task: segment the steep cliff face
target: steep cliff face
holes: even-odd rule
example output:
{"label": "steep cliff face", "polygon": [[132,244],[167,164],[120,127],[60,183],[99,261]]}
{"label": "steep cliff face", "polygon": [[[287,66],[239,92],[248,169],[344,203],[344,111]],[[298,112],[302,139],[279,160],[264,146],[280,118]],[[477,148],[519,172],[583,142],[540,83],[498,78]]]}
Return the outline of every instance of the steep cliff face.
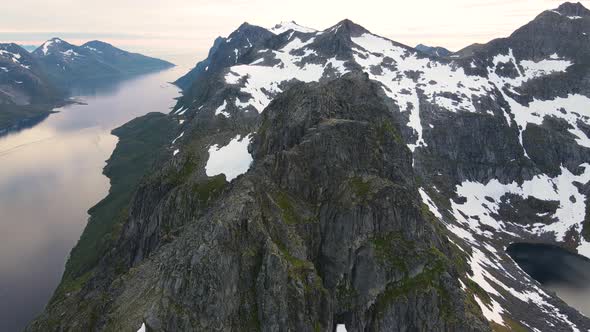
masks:
{"label": "steep cliff face", "polygon": [[546,12],[510,36],[444,59],[429,57],[413,49],[375,35],[347,19],[322,32],[294,26],[269,30],[244,24],[226,40],[217,40],[208,59],[180,81],[185,94],[168,118],[181,121],[172,141],[159,147],[166,153],[138,186],[121,223],[116,242],[101,252],[101,261],[69,274],[68,291],[57,292],[43,316],[30,329],[134,329],[143,323],[152,330],[332,330],[336,324],[345,324],[349,331],[412,330],[507,330],[573,331],[590,329],[590,321],[530,278],[504,253],[507,245],[521,240],[556,244],[590,257],[587,196],[590,190],[590,122],[586,48],[590,22],[582,5],[568,3]]}
{"label": "steep cliff face", "polygon": [[[137,263],[151,251],[152,229],[165,228],[156,217],[144,218],[131,212],[131,218],[124,231],[120,247],[111,256],[124,257],[130,253],[125,243],[140,243],[126,262],[133,268],[100,291],[107,300],[92,310],[101,319],[93,321],[79,311],[69,310],[54,328],[77,329],[130,329],[143,324],[154,330],[291,330],[306,331],[331,330],[338,322],[353,330],[389,331],[393,327],[400,330],[456,330],[465,325],[476,331],[488,329],[473,298],[461,291],[459,280],[465,272],[465,259],[458,248],[447,239],[446,232],[421,202],[412,168],[411,153],[399,134],[398,125],[383,101],[379,87],[362,74],[352,74],[326,84],[297,85],[269,105],[252,145],[253,164],[248,173],[232,182],[217,199],[210,197],[206,208],[179,231],[160,236],[159,250],[150,258]],[[64,303],[80,305],[89,301],[79,294],[73,299],[65,297]],[[47,321],[39,321],[36,326],[43,326]],[[150,199],[140,194],[144,203]],[[178,202],[182,195],[173,195]]]}

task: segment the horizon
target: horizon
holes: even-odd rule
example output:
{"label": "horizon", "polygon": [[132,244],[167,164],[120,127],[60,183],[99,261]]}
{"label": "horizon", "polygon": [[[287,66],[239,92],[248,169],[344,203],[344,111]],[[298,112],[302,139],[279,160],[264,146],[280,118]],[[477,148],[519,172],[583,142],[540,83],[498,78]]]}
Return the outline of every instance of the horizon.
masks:
{"label": "horizon", "polygon": [[[242,0],[227,0],[215,2],[208,0],[191,1],[187,0],[171,0],[165,7],[154,0],[142,1],[132,0],[112,11],[115,1],[109,0],[94,4],[74,4],[68,0],[60,0],[50,3],[33,0],[24,0],[16,4],[6,4],[5,19],[0,26],[0,42],[12,42],[22,45],[40,46],[43,42],[53,37],[58,37],[72,44],[79,45],[92,40],[101,40],[123,49],[165,59],[173,62],[188,61],[184,65],[193,64],[205,57],[215,38],[219,36],[226,37],[244,22],[263,27],[269,28],[281,22],[294,21],[298,24],[321,31],[347,18],[364,27],[373,33],[412,47],[420,44],[443,47],[455,52],[474,43],[485,43],[497,38],[506,37],[544,11],[555,8],[567,1],[543,0],[488,0],[482,3],[472,3],[466,0],[452,0],[444,3],[428,0],[416,1],[411,3],[393,4],[380,0],[368,1],[369,5],[358,8],[351,4],[331,0],[317,5],[309,0],[287,3],[274,13],[259,14],[273,2],[269,0],[248,1]],[[408,13],[421,13],[424,17],[420,20],[416,20]],[[55,14],[48,18],[41,14],[45,9],[50,10]],[[32,14],[23,8],[37,8],[37,14]],[[312,3],[319,9],[314,11],[307,10]],[[375,13],[372,9],[381,7],[388,10],[381,10]],[[579,1],[588,8],[590,1]],[[425,5],[432,7],[426,13],[423,9]],[[88,20],[90,12],[98,14]],[[24,7],[23,1],[30,5]],[[44,20],[34,20],[40,17]]]}

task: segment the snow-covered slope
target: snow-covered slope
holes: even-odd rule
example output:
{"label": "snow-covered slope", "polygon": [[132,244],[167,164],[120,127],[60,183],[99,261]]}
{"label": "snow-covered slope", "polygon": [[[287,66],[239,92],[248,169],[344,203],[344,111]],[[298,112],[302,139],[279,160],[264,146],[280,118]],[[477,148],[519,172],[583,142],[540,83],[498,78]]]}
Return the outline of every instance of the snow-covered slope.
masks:
{"label": "snow-covered slope", "polygon": [[311,33],[316,32],[316,30],[311,28],[305,27],[298,24],[294,21],[289,21],[285,22],[282,22],[278,24],[277,24],[270,29],[268,30],[276,34],[280,34],[285,32],[288,31],[293,31],[307,33]]}
{"label": "snow-covered slope", "polygon": [[[431,58],[414,49],[374,34],[348,20],[343,21],[323,31],[314,31],[285,23],[270,30],[273,35],[256,32],[256,46],[251,42],[253,35],[233,35],[230,42],[240,43],[239,47],[224,50],[223,58],[232,57],[230,61],[203,76],[197,74],[174,111],[184,121],[183,130],[198,126],[205,121],[224,121],[238,127],[264,111],[276,96],[298,82],[309,82],[329,80],[352,71],[362,71],[381,85],[383,94],[402,127],[403,138],[414,155],[414,165],[423,180],[422,198],[432,212],[451,232],[451,236],[469,257],[473,274],[467,277],[487,291],[489,299],[477,298],[482,310],[491,321],[505,326],[509,320],[531,329],[547,330],[547,323],[567,330],[571,326],[589,327],[586,319],[530,279],[504,252],[510,242],[533,240],[559,244],[590,258],[590,245],[583,230],[588,222],[587,196],[589,192],[590,174],[587,168],[590,161],[590,87],[583,78],[589,67],[587,61],[590,51],[584,39],[590,31],[587,11],[577,4],[565,4],[554,10],[545,12],[508,38],[496,40],[480,46],[470,56],[458,56],[456,60]],[[211,59],[216,58],[216,50],[212,50]],[[223,105],[223,114],[217,111]]]}

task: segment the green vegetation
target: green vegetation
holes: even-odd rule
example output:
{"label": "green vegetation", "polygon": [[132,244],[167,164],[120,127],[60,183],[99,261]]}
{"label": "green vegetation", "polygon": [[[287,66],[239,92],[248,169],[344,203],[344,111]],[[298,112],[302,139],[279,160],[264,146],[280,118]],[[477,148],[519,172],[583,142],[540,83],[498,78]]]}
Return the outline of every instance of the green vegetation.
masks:
{"label": "green vegetation", "polygon": [[443,317],[448,321],[453,320],[454,316],[450,296],[447,290],[441,285],[440,280],[441,275],[447,270],[450,263],[446,256],[436,248],[432,247],[424,254],[426,262],[424,269],[421,273],[413,277],[406,276],[402,279],[396,282],[389,284],[386,289],[377,299],[376,304],[377,312],[381,314],[396,300],[411,294],[426,293],[435,290],[439,297],[439,306]]}
{"label": "green vegetation", "polygon": [[194,160],[192,156],[185,159],[181,169],[175,172],[172,172],[166,175],[166,180],[170,183],[174,185],[179,185],[186,182],[195,169],[197,164]]}
{"label": "green vegetation", "polygon": [[377,132],[379,139],[383,141],[387,139],[387,138],[391,136],[395,141],[396,142],[400,144],[405,145],[405,144],[399,132],[390,120],[384,120],[384,121],[380,123],[379,127],[377,127]]}
{"label": "green vegetation", "polygon": [[380,263],[402,272],[407,275],[408,271],[408,268],[406,260],[415,250],[415,244],[411,241],[406,240],[401,233],[393,232],[372,239],[371,242],[375,251],[375,256]]}
{"label": "green vegetation", "polygon": [[491,299],[488,293],[475,282],[469,278],[465,278],[463,281],[466,287],[466,291],[468,296],[471,297],[475,295],[476,296],[484,303],[487,305],[491,305]]}
{"label": "green vegetation", "polygon": [[285,222],[290,225],[297,224],[301,222],[301,218],[296,214],[293,202],[289,195],[281,191],[276,196],[276,202],[281,210],[282,216]]}
{"label": "green vegetation", "polygon": [[352,189],[356,196],[364,200],[368,198],[371,188],[370,183],[368,182],[364,182],[362,178],[360,177],[354,177],[349,180],[349,183]]}
{"label": "green vegetation", "polygon": [[278,247],[282,255],[288,262],[290,266],[290,272],[294,272],[296,276],[300,279],[299,277],[303,272],[308,271],[313,271],[316,269],[311,262],[306,260],[302,260],[294,256],[289,252],[285,246],[281,244],[277,244]]}
{"label": "green vegetation", "polygon": [[65,270],[61,284],[55,294],[61,294],[83,283],[84,279],[88,277],[88,273],[97,263],[112,243],[118,238],[121,229],[127,219],[128,213],[127,208],[133,194],[143,177],[150,169],[161,151],[162,147],[169,143],[172,138],[176,124],[173,120],[161,113],[150,113],[142,117],[136,119],[112,131],[120,139],[104,171],[111,181],[111,187],[108,196],[89,210],[90,219],[79,241],[72,251]]}
{"label": "green vegetation", "polygon": [[202,204],[206,204],[212,199],[216,198],[221,194],[227,183],[224,173],[208,179],[206,182],[194,184],[192,188],[193,192]]}
{"label": "green vegetation", "polygon": [[493,332],[525,332],[530,331],[518,322],[508,317],[503,317],[506,326],[501,325],[494,322],[490,323]]}
{"label": "green vegetation", "polygon": [[27,122],[31,123],[35,123],[42,120],[47,116],[52,113],[51,109],[52,107],[48,105],[26,105],[22,106],[12,105],[2,105],[0,112],[0,130],[7,129],[13,126],[21,125],[26,125]]}

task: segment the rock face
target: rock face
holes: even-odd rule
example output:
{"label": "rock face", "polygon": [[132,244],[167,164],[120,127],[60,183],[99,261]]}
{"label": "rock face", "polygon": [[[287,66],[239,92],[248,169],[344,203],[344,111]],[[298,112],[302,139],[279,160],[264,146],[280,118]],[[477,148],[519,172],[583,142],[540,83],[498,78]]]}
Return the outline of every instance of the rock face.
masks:
{"label": "rock face", "polygon": [[[30,330],[133,330],[144,324],[151,330],[331,330],[344,323],[349,331],[396,331],[513,330],[574,331],[590,329],[590,321],[526,275],[504,251],[511,242],[527,241],[554,244],[590,258],[588,195],[590,191],[590,104],[587,51],[590,17],[582,5],[567,3],[554,10],[547,11],[506,38],[470,48],[441,59],[375,35],[347,19],[321,32],[286,23],[270,30],[245,24],[226,39],[217,39],[207,59],[177,82],[185,93],[168,117],[182,121],[170,143],[161,145],[162,153],[120,212],[121,221],[93,219],[94,225],[112,225],[94,234],[115,239],[99,253],[99,262],[69,265],[63,281],[43,315],[30,325]],[[229,166],[241,164],[245,140],[251,141],[249,150],[253,162],[248,172],[230,181],[212,166],[213,155]],[[84,261],[84,253],[76,249],[71,254]]]}
{"label": "rock face", "polygon": [[[306,331],[331,330],[338,322],[354,330],[387,331],[396,326],[400,331],[425,330],[434,331],[455,330],[468,325],[474,330],[488,330],[480,314],[469,302],[458,281],[461,275],[451,259],[464,262],[456,247],[446,238],[444,230],[421,203],[413,173],[411,153],[402,140],[391,112],[385,104],[379,87],[362,74],[351,74],[325,84],[297,85],[275,100],[263,115],[261,131],[255,136],[252,148],[254,163],[249,173],[233,182],[207,209],[203,216],[195,219],[176,234],[146,263],[139,265],[133,276],[114,282],[105,292],[116,297],[98,313],[106,319],[94,322],[72,310],[53,328],[112,329],[127,330],[136,326],[126,322],[134,315],[144,315],[132,309],[138,301],[150,306],[145,322],[149,328],[167,330],[291,330]],[[149,241],[155,221],[135,217],[125,226],[116,258],[129,254],[127,243]],[[149,253],[150,246],[139,246],[124,262],[132,266]]]}
{"label": "rock face", "polygon": [[443,47],[434,46],[429,46],[422,44],[420,44],[415,47],[415,49],[431,56],[438,57],[446,57],[452,54],[452,52],[447,49]]}
{"label": "rock face", "polygon": [[0,134],[6,129],[19,123],[25,120],[31,120],[48,114],[48,109],[60,101],[63,96],[49,79],[41,67],[40,63],[28,52],[21,47],[15,44],[0,44]]}

